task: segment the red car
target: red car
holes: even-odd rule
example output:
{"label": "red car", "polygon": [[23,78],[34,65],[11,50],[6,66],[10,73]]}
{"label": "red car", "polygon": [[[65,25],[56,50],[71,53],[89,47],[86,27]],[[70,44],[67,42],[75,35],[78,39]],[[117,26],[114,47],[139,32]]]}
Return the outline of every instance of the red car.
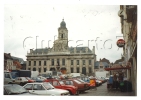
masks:
{"label": "red car", "polygon": [[83,83],[79,81],[76,79],[63,79],[65,80],[61,80],[67,85],[72,85],[78,87],[79,94],[81,92],[83,92],[89,89],[89,87],[90,89],[89,84],[85,83]]}
{"label": "red car", "polygon": [[29,83],[35,82],[36,81],[28,77],[24,77],[28,80],[28,84]]}
{"label": "red car", "polygon": [[70,85],[65,85],[63,81],[62,80],[54,79],[47,79],[43,81],[46,82],[50,82],[55,88],[67,90],[69,91],[71,95],[79,95],[78,88],[74,86]]}
{"label": "red car", "polygon": [[92,86],[91,84],[82,80],[78,78],[76,78],[77,80],[88,85],[89,87],[88,89],[87,87],[88,91]]}

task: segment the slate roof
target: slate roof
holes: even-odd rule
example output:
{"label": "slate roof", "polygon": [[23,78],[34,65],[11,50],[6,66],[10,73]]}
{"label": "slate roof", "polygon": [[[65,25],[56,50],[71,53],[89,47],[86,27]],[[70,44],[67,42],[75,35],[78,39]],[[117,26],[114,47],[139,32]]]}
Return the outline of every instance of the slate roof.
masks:
{"label": "slate roof", "polygon": [[109,65],[110,61],[108,59],[104,58],[100,61],[103,62],[107,62]]}
{"label": "slate roof", "polygon": [[96,70],[99,66],[99,62],[98,61],[94,63],[95,66],[94,67]]}
{"label": "slate roof", "polygon": [[[82,52],[82,53],[86,53],[86,49],[87,47],[76,47],[76,53],[77,52],[83,51]],[[74,49],[75,47],[69,47],[69,51],[72,52],[74,52]],[[92,51],[88,48],[88,53],[92,53]]]}
{"label": "slate roof", "polygon": [[107,68],[109,66],[107,62],[102,62],[104,66],[104,68]]}
{"label": "slate roof", "polygon": [[[98,61],[94,63],[95,66],[94,67],[95,69],[99,67],[100,62]],[[106,62],[102,62],[104,67],[105,68],[109,67],[108,63]]]}
{"label": "slate roof", "polygon": [[[38,53],[38,54],[42,54],[42,52],[46,53],[50,50],[49,49],[51,50],[51,48],[42,48],[40,49],[41,48],[33,50],[33,54]],[[87,47],[76,47],[76,51],[77,52],[81,53],[79,52],[82,51],[82,53],[86,53],[86,49]],[[74,49],[75,47],[69,47],[68,49],[72,54],[74,51]],[[88,48],[88,53],[92,53],[92,51]]]}
{"label": "slate roof", "polygon": [[42,52],[47,53],[49,50],[50,49],[52,48],[39,48],[34,50],[33,49],[33,54],[39,53],[37,54],[42,54]]}
{"label": "slate roof", "polygon": [[24,64],[24,60],[21,58],[16,57],[12,56],[10,56],[14,59],[12,60],[19,60],[17,61],[21,64]]}
{"label": "slate roof", "polygon": [[4,53],[4,59],[9,59],[13,60],[10,54],[11,53]]}

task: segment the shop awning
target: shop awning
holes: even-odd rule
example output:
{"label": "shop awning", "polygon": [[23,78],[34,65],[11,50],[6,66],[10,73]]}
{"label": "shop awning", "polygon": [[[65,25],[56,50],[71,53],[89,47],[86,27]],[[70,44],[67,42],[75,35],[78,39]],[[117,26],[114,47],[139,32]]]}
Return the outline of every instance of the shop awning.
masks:
{"label": "shop awning", "polygon": [[105,68],[106,71],[115,70],[128,69],[132,68],[130,67],[118,67],[116,68]]}

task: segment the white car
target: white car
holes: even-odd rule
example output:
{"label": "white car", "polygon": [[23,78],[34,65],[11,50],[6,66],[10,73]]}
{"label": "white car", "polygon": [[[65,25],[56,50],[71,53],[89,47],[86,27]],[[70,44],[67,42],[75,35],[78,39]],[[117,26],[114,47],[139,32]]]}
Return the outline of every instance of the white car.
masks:
{"label": "white car", "polygon": [[25,89],[29,91],[29,93],[40,95],[56,96],[66,96],[70,95],[69,91],[61,89],[57,89],[52,86],[49,82],[44,82],[40,83],[34,82],[36,83],[28,83],[23,86]]}
{"label": "white car", "polygon": [[28,80],[24,77],[16,77],[15,79],[15,83],[21,85],[22,86],[26,84],[27,82],[28,84]]}

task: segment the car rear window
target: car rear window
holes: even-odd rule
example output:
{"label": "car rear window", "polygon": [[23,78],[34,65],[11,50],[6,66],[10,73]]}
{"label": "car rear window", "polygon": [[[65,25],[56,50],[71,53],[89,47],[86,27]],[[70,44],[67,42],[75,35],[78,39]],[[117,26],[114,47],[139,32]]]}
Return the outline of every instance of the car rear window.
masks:
{"label": "car rear window", "polygon": [[77,80],[74,80],[76,83],[81,84],[81,82]]}
{"label": "car rear window", "polygon": [[59,81],[60,84],[65,85],[63,81]]}
{"label": "car rear window", "polygon": [[66,81],[66,85],[73,85],[73,82],[71,81]]}

